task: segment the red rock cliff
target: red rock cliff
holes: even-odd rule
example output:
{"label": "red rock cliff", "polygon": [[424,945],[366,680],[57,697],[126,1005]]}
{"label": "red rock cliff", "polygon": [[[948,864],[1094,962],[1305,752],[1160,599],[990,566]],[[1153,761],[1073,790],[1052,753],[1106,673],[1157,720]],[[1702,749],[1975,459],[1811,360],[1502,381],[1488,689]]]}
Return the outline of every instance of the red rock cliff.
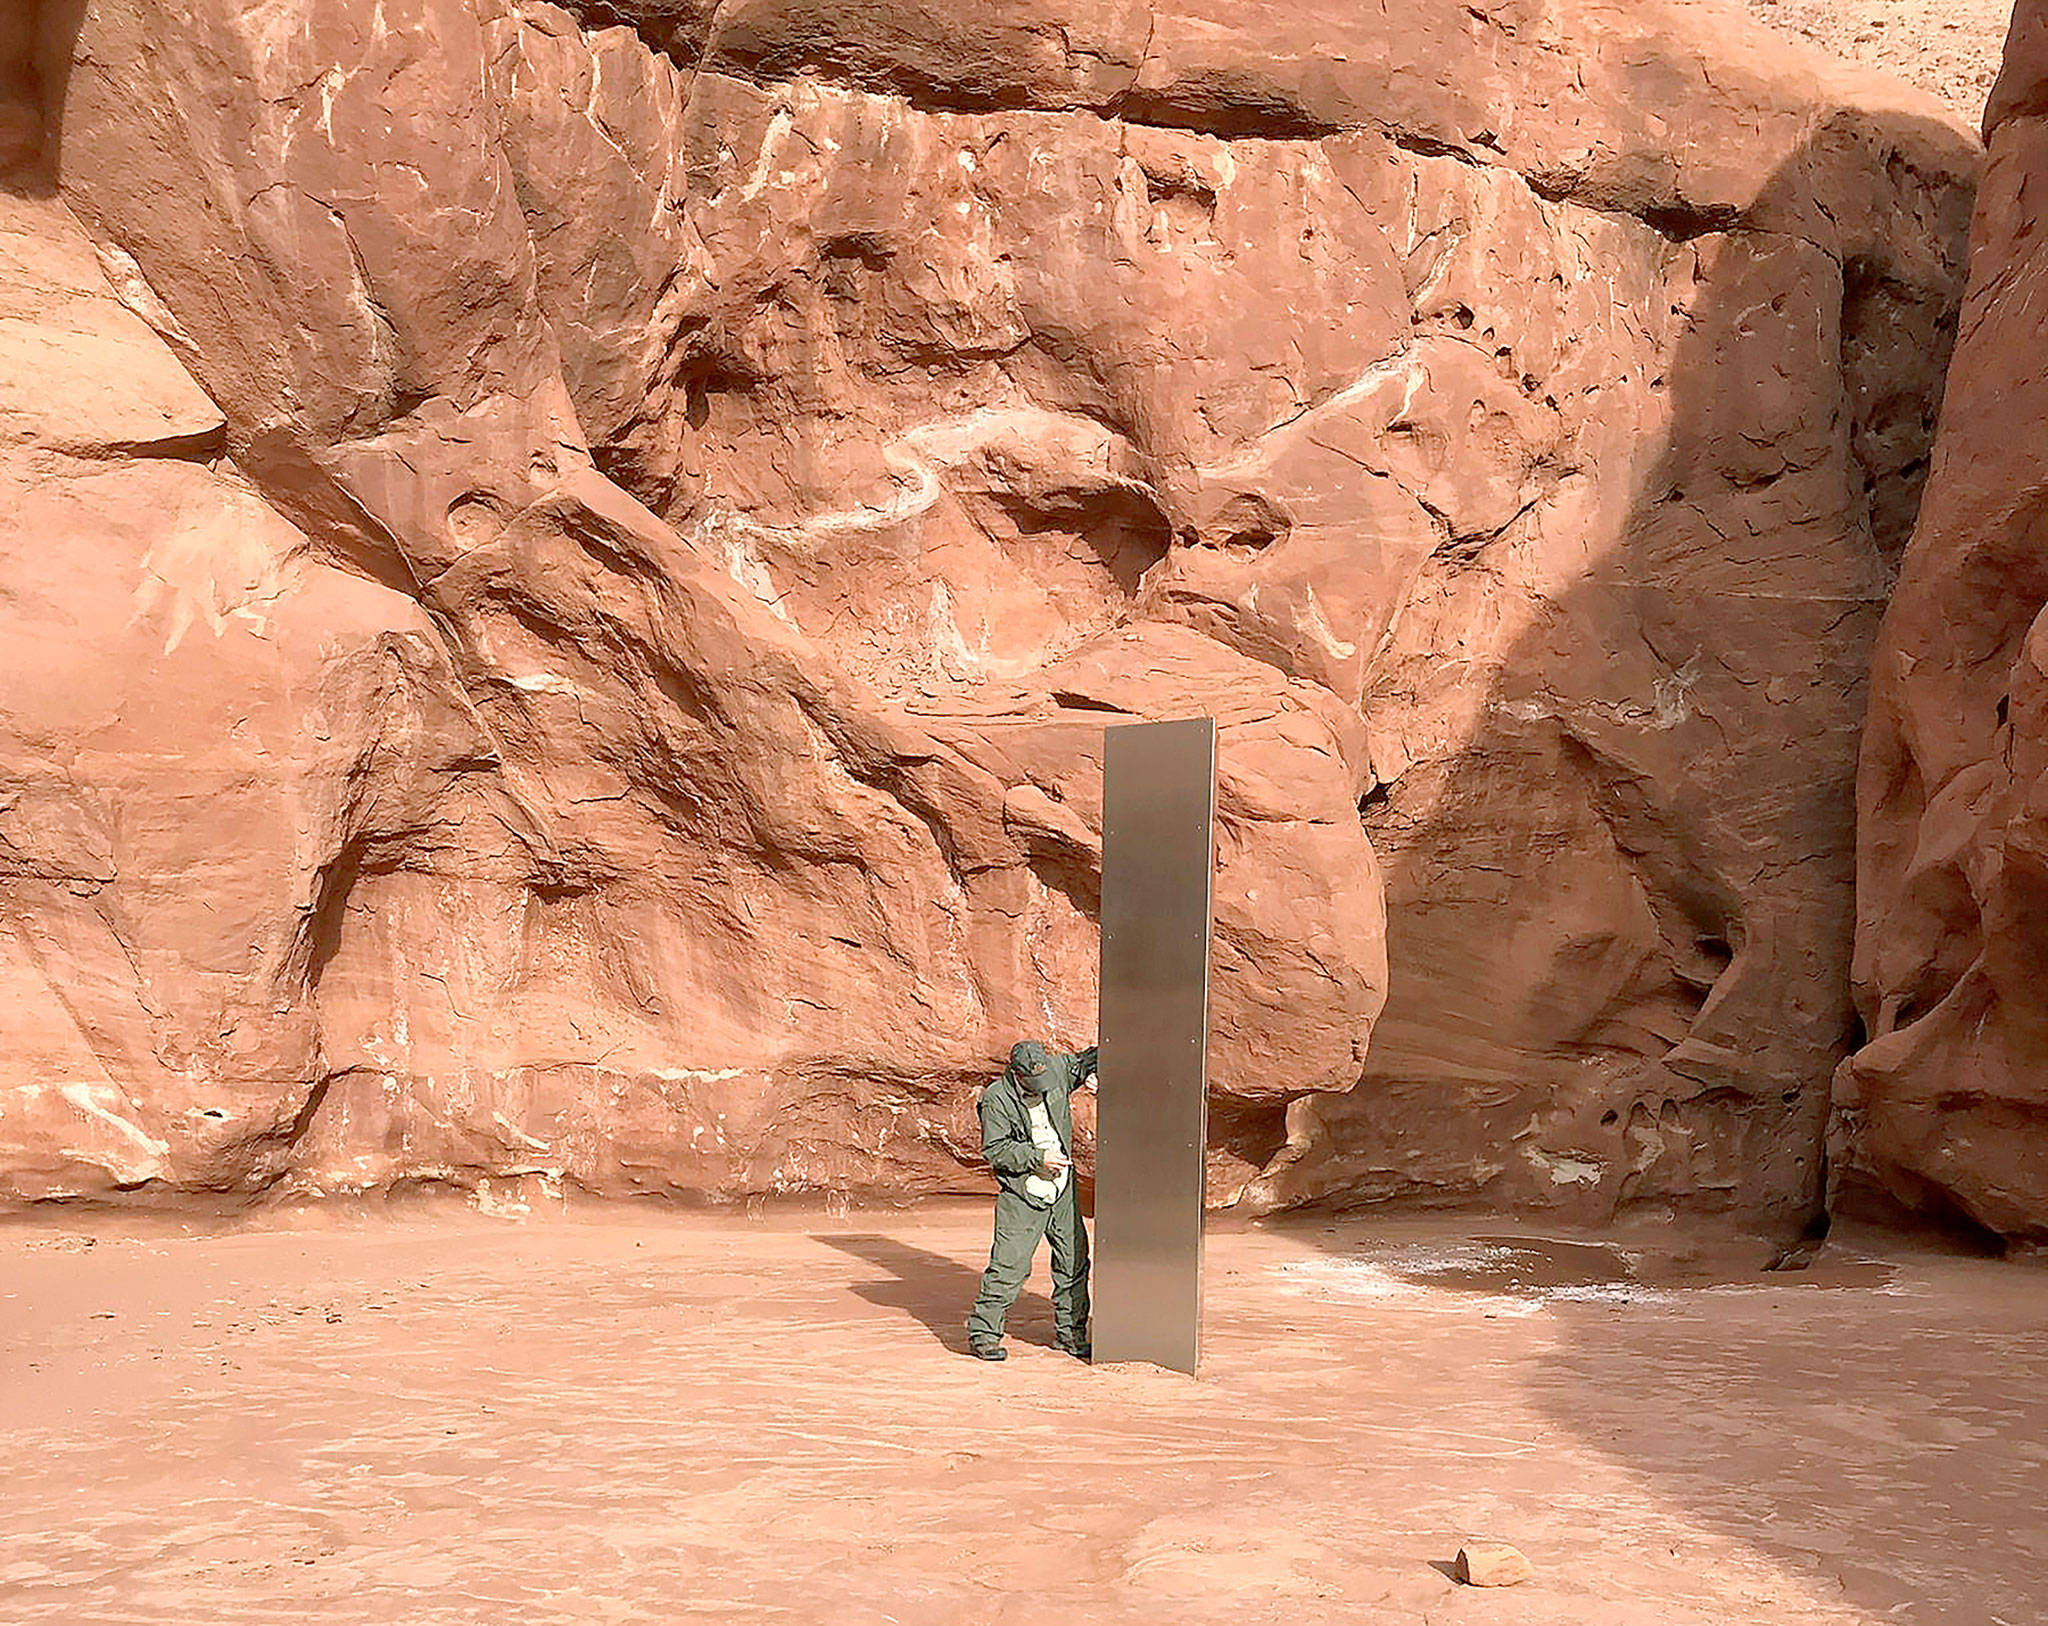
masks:
{"label": "red rock cliff", "polygon": [[1955,297],[1977,148],[1932,102],[1757,39],[1724,7],[1611,0],[1419,1],[1398,18],[1339,0],[1043,0],[997,8],[866,0],[599,3],[51,0],[34,37],[10,37],[15,179],[5,198],[0,563],[0,1187],[16,1198],[123,1190],[316,1193],[515,1179],[616,1193],[976,1189],[970,1094],[1013,1036],[1091,1033],[1101,725],[1117,717],[1214,712],[1221,722],[1216,1191],[1262,1204],[1389,1197],[1531,1203],[1591,1218],[1647,1203],[1796,1216],[1815,1200],[1829,1073],[1848,1045],[1853,765],[1869,639],[1913,512]]}
{"label": "red rock cliff", "polygon": [[2039,439],[2048,421],[2048,382],[2040,362],[2041,305],[2048,276],[2038,218],[2048,175],[2048,7],[2021,0],[1984,124],[1991,152],[1974,223],[1968,291],[1928,493],[1878,649],[1860,785],[1861,839],[1856,985],[1869,1039],[1840,1077],[1837,1156],[1847,1182],[2014,1239],[2048,1240],[2048,618],[2048,464]]}

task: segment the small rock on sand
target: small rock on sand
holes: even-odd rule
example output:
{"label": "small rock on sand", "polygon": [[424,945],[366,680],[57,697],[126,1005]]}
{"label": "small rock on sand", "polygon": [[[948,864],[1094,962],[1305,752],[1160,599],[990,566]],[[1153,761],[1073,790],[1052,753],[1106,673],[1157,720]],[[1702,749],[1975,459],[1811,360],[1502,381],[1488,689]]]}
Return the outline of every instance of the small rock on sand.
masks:
{"label": "small rock on sand", "polygon": [[1456,1579],[1462,1584],[1485,1587],[1502,1587],[1517,1584],[1530,1579],[1535,1570],[1527,1557],[1513,1546],[1502,1542],[1482,1541],[1465,1544],[1458,1552],[1455,1567]]}

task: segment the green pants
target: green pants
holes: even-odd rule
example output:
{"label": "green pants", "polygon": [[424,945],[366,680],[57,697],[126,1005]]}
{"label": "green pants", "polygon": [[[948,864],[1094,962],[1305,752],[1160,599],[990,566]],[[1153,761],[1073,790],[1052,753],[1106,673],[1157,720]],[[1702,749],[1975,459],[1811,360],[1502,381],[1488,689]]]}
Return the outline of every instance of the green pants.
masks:
{"label": "green pants", "polygon": [[996,1196],[992,1250],[967,1325],[970,1341],[977,1345],[997,1343],[1003,1335],[1005,1317],[1026,1283],[1041,1236],[1050,1240],[1052,1284],[1056,1334],[1062,1346],[1085,1342],[1089,1335],[1088,1243],[1073,1179],[1049,1209],[1040,1209],[1023,1197],[1004,1188]]}

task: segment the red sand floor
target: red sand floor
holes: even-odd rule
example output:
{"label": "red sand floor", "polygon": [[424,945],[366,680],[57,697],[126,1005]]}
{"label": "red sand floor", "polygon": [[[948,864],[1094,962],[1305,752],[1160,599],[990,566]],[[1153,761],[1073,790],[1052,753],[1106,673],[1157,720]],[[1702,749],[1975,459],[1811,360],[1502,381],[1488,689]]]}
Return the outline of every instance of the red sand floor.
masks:
{"label": "red sand floor", "polygon": [[[1041,1273],[1013,1326],[1015,1357],[996,1368],[965,1358],[958,1328],[986,1243],[979,1210],[745,1218],[609,1210],[518,1222],[447,1211],[280,1220],[226,1233],[74,1216],[0,1231],[0,1625],[620,1622],[1071,1623],[1651,1626],[2048,1623],[2048,1273],[1858,1238],[1804,1276],[1754,1276],[1755,1250],[1686,1259],[1666,1241],[1633,1237],[1637,1281],[1605,1250],[1473,1246],[1502,1225],[1318,1225],[1221,1231],[1210,1239],[1208,1340],[1203,1377],[1085,1366],[1053,1351]],[[1507,1592],[1460,1588],[1443,1572],[1464,1535],[1512,1540],[1539,1566],[1536,1580]]]}

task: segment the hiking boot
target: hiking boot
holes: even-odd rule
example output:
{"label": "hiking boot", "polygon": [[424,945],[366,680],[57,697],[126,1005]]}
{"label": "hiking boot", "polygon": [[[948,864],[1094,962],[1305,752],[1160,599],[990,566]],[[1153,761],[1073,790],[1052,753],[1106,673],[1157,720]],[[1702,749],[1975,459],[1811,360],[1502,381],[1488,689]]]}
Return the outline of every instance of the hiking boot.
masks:
{"label": "hiking boot", "polygon": [[969,1353],[977,1359],[994,1362],[1002,1361],[1008,1359],[1008,1352],[1001,1344],[983,1343],[970,1343]]}
{"label": "hiking boot", "polygon": [[1076,1341],[1061,1341],[1058,1346],[1062,1351],[1083,1361],[1092,1361],[1092,1343],[1086,1339]]}

